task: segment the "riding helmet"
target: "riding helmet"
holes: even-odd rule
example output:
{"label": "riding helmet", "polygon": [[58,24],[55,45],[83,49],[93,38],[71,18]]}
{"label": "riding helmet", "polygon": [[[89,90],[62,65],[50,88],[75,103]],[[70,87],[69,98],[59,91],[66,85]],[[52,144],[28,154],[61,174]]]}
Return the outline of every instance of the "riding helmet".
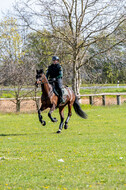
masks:
{"label": "riding helmet", "polygon": [[55,56],[53,56],[52,59],[52,61],[56,61],[55,60],[59,61],[59,57]]}

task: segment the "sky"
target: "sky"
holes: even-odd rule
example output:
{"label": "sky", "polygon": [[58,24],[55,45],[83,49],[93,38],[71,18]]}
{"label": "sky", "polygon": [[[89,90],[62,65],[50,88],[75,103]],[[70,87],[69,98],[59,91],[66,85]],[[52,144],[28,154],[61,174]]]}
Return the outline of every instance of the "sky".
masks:
{"label": "sky", "polygon": [[5,12],[6,14],[7,10],[9,10],[13,7],[12,6],[15,2],[15,0],[0,0],[0,19],[3,15],[2,12]]}

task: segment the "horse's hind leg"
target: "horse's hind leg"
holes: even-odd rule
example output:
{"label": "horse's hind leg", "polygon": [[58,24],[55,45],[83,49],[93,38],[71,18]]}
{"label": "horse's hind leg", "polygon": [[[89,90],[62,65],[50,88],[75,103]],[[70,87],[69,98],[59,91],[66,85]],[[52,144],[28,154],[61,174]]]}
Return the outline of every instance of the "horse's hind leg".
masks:
{"label": "horse's hind leg", "polygon": [[64,112],[64,107],[60,107],[59,110],[61,121],[59,127],[59,131],[58,129],[57,133],[61,133],[62,127],[63,129],[63,123],[64,125],[63,121],[64,123],[64,114],[63,110]]}
{"label": "horse's hind leg", "polygon": [[68,114],[67,118],[65,122],[64,129],[67,129],[68,127],[68,122],[71,116],[72,116],[72,112],[71,111],[72,105],[70,104],[68,104]]}

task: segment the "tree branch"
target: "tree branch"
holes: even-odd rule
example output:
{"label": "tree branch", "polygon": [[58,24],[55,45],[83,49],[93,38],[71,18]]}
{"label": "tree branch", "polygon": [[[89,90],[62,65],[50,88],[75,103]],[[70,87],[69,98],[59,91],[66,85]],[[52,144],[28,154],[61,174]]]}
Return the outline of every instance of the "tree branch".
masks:
{"label": "tree branch", "polygon": [[84,65],[94,58],[94,57],[98,55],[103,54],[108,51],[112,49],[114,47],[118,45],[123,42],[124,42],[125,38],[123,38],[123,39],[113,45],[106,49],[98,52],[94,54],[94,55],[87,59],[86,60],[84,63],[80,64],[77,68],[77,71],[79,69]]}

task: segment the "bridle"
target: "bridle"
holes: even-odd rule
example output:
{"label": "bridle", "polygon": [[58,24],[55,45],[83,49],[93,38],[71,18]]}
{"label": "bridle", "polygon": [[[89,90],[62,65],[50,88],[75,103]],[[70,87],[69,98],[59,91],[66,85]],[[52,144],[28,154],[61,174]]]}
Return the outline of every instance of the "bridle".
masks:
{"label": "bridle", "polygon": [[44,73],[42,73],[42,79],[38,79],[40,78],[36,79],[37,83],[39,81],[41,81],[41,85],[46,83],[50,83],[48,81],[44,82],[42,82],[44,78],[45,79],[44,75],[43,77]]}
{"label": "bridle", "polygon": [[[39,81],[41,81],[41,86],[44,84],[48,83],[49,84],[48,80],[44,82],[43,81],[42,83],[43,79],[45,79],[45,76],[43,72],[41,76],[43,78],[39,79],[40,78],[36,79],[36,82]],[[49,95],[46,97],[42,98],[42,100],[47,100],[49,98],[51,98],[49,97],[53,94],[53,90],[50,90]],[[43,77],[43,75],[44,75],[44,76]],[[38,86],[38,83],[37,84]]]}

